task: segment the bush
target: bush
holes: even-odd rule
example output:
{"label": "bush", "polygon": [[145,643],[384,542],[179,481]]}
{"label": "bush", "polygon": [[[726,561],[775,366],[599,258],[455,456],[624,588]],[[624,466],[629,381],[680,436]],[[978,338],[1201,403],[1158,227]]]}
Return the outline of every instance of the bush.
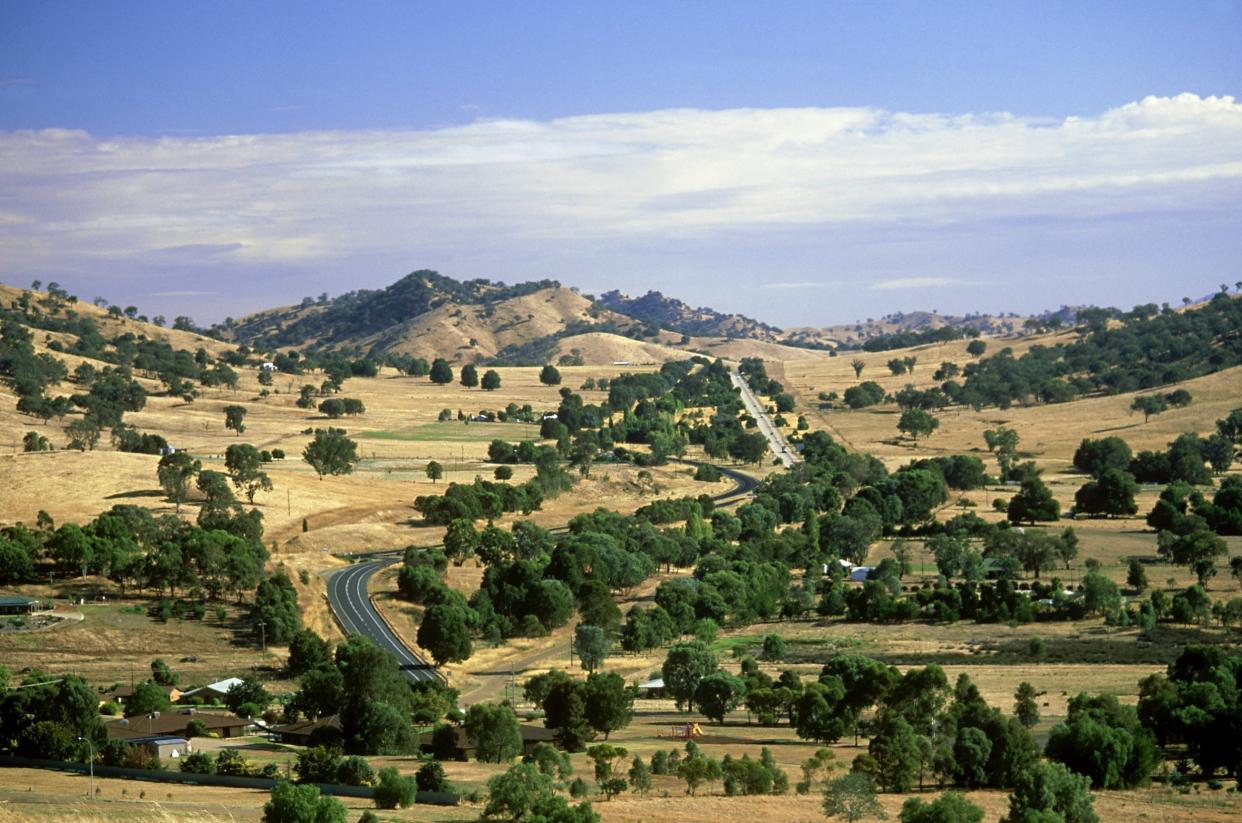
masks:
{"label": "bush", "polygon": [[404,808],[414,804],[417,793],[417,785],[415,779],[401,776],[395,768],[384,768],[379,773],[379,782],[374,791],[374,798],[377,808],[386,809]]}

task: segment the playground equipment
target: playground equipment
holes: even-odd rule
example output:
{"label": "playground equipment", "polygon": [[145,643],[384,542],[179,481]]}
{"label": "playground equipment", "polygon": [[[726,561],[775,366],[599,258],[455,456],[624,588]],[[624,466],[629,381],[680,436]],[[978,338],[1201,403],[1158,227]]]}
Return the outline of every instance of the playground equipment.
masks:
{"label": "playground equipment", "polygon": [[674,739],[680,739],[687,740],[700,737],[702,733],[699,723],[693,723],[685,725],[673,727],[669,736]]}

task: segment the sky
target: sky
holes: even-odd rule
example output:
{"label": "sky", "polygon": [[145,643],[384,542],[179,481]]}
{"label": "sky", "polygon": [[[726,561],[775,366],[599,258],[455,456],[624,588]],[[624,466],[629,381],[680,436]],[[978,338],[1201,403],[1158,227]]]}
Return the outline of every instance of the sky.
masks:
{"label": "sky", "polygon": [[560,2],[62,2],[0,3],[0,281],[56,280],[76,294],[206,323],[318,294],[381,287],[416,269],[513,282],[551,277],[589,293],[650,290],[788,327],[850,322],[895,311],[1026,312],[1086,303],[1121,306],[1203,296],[1242,275],[1242,1],[1173,2]]}

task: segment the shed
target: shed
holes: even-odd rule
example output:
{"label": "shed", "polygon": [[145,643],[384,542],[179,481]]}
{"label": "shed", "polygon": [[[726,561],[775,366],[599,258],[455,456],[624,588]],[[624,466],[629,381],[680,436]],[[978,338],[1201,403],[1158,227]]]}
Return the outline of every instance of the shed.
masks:
{"label": "shed", "polygon": [[636,687],[641,697],[655,699],[662,697],[664,693],[665,685],[663,677],[657,677],[639,684]]}
{"label": "shed", "polygon": [[339,715],[331,715],[313,720],[305,720],[287,724],[277,727],[273,731],[279,742],[293,745],[312,746],[325,737],[331,736],[339,738],[341,727]]}
{"label": "shed", "polygon": [[186,756],[194,751],[187,738],[174,736],[149,736],[151,737],[130,738],[125,741],[126,745],[142,749],[150,756],[161,760],[167,758],[178,759]]}
{"label": "shed", "polygon": [[207,685],[185,691],[180,695],[183,701],[193,698],[197,698],[202,702],[211,702],[216,703],[223,702],[224,698],[233,687],[239,685],[243,682],[241,678],[231,677]]}

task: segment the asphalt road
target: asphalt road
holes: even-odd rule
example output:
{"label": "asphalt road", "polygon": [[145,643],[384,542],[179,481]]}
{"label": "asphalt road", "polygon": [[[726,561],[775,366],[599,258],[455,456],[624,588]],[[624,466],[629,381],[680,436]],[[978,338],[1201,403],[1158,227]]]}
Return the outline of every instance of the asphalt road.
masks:
{"label": "asphalt road", "polygon": [[792,468],[799,460],[798,456],[794,453],[774,426],[744,378],[734,369],[730,374],[733,383],[740,391],[743,402],[749,413],[755,420],[760,431],[767,439],[771,450],[785,468]]}
{"label": "asphalt road", "polygon": [[410,650],[382,619],[368,597],[367,584],[371,576],[381,569],[398,561],[397,556],[353,565],[334,573],[328,580],[327,591],[330,606],[346,634],[357,634],[367,637],[379,647],[395,654],[404,674],[413,681],[437,680],[440,676],[433,666]]}
{"label": "asphalt road", "polygon": [[[328,578],[327,595],[330,607],[345,633],[365,636],[378,646],[395,654],[404,674],[413,681],[435,680],[442,677],[433,665],[420,657],[405,645],[383,620],[369,598],[367,588],[368,580],[382,568],[400,561],[402,552],[373,552],[365,556],[373,558],[336,571]],[[735,484],[734,488],[712,497],[718,503],[728,503],[752,494],[758,483],[754,478],[732,469],[719,467],[722,474],[730,478]],[[564,532],[564,527],[551,531]]]}

